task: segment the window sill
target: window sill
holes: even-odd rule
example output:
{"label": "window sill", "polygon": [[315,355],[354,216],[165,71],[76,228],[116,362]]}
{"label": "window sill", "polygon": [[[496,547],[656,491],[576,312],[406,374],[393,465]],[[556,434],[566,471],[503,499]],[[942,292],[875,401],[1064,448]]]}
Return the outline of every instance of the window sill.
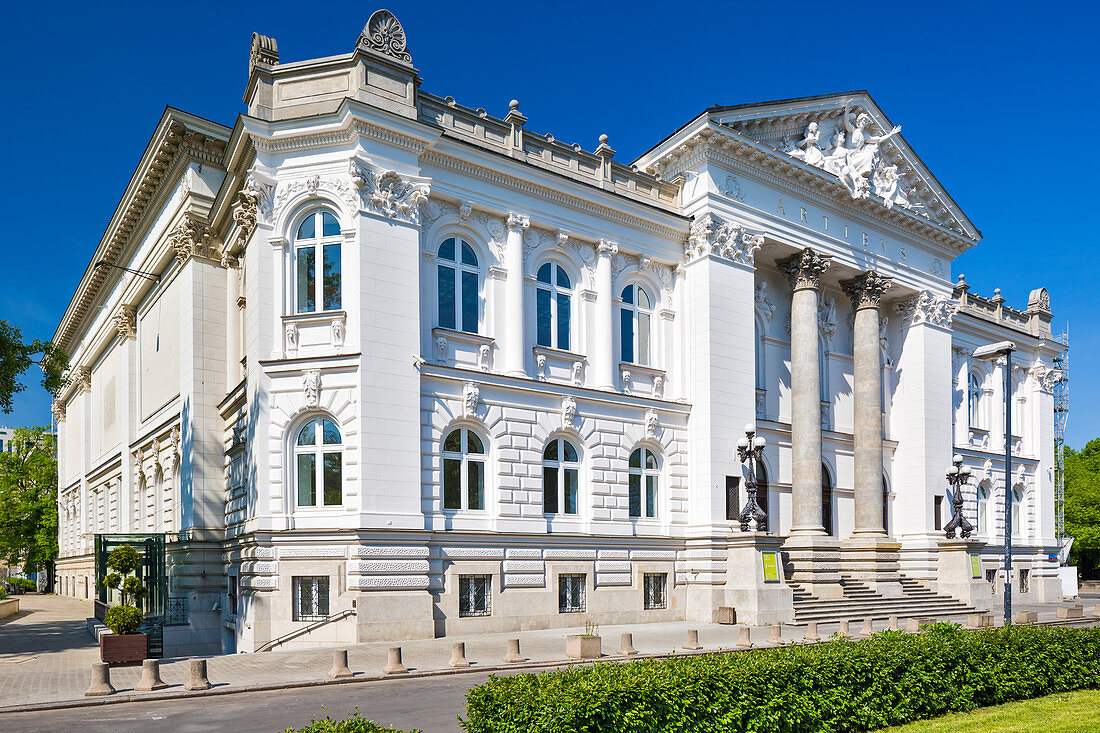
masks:
{"label": "window sill", "polygon": [[650,396],[657,399],[664,399],[665,387],[665,371],[649,366],[624,362],[619,363],[620,381],[623,393],[644,396]]}
{"label": "window sill", "polygon": [[577,386],[583,386],[587,364],[586,356],[550,347],[536,346],[532,350],[535,361],[537,378],[541,381],[549,381],[561,383],[571,383]]}
{"label": "window sill", "polygon": [[329,353],[334,350],[340,354],[345,342],[347,319],[347,312],[341,310],[286,315],[282,316],[283,330],[283,348],[285,358],[318,354]]}
{"label": "window sill", "polygon": [[477,369],[486,372],[491,371],[495,342],[493,338],[463,331],[439,327],[434,327],[432,331],[434,350],[434,362]]}

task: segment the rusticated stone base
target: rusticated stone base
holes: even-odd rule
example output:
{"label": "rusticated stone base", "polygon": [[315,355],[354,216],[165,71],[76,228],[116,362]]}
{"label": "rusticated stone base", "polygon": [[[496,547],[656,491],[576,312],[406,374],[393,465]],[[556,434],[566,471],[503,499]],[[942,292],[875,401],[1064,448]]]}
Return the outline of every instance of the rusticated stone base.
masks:
{"label": "rusticated stone base", "polygon": [[839,567],[841,574],[863,583],[881,597],[900,597],[903,593],[900,569],[900,543],[886,537],[855,535],[843,541],[841,547]]}
{"label": "rusticated stone base", "polygon": [[782,552],[785,574],[789,583],[799,585],[817,597],[826,599],[843,597],[843,589],[840,583],[839,563],[840,559],[840,542],[834,537],[822,535],[792,535],[783,543]]}

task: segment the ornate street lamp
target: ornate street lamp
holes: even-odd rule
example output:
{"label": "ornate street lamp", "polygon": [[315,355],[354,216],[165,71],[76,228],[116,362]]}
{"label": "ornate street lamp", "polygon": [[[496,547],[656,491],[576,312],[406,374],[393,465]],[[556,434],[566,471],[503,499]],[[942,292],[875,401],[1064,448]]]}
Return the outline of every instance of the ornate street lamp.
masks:
{"label": "ornate street lamp", "polygon": [[948,539],[955,539],[956,529],[960,530],[961,538],[969,538],[974,528],[964,516],[963,511],[964,500],[962,492],[963,487],[970,478],[971,470],[968,466],[963,466],[963,457],[956,453],[953,457],[954,466],[948,468],[946,476],[952,491],[952,500],[953,514],[952,518],[945,528],[945,534]]}
{"label": "ornate street lamp", "polygon": [[738,457],[744,468],[746,494],[748,498],[745,508],[739,515],[740,527],[742,532],[750,532],[750,524],[754,522],[753,531],[765,524],[767,516],[757,502],[757,461],[761,460],[766,443],[765,439],[761,436],[756,436],[756,426],[750,423],[745,428],[745,437],[738,440],[737,445],[737,451]]}

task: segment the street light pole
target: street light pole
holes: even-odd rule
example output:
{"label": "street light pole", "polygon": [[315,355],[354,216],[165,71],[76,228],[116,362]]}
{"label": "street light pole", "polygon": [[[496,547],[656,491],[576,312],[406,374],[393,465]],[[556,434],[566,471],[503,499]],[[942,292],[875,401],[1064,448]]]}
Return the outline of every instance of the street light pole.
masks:
{"label": "street light pole", "polygon": [[1011,409],[1012,387],[1012,354],[1017,348],[1013,342],[1005,341],[976,348],[973,354],[974,359],[989,360],[1005,356],[1004,391],[1005,434],[1004,483],[1005,496],[1004,529],[1004,622],[1006,626],[1011,624],[1012,614],[1012,526],[1013,494],[1011,483],[1012,459],[1012,432]]}

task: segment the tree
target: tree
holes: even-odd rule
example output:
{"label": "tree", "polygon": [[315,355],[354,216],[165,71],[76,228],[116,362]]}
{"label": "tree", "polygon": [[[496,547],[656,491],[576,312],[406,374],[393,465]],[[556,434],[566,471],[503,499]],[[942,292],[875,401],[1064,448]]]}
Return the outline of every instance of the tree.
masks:
{"label": "tree", "polygon": [[11,444],[12,450],[0,453],[0,560],[9,565],[23,567],[26,572],[46,572],[48,589],[53,587],[54,562],[58,554],[58,537],[57,492],[58,482],[55,440],[47,428],[16,428]]}
{"label": "tree", "polygon": [[1065,472],[1065,523],[1066,533],[1074,538],[1071,554],[1071,563],[1077,565],[1083,578],[1092,578],[1100,574],[1100,438],[1091,441],[1079,452],[1068,447],[1064,448]]}
{"label": "tree", "polygon": [[68,365],[67,357],[63,351],[52,343],[40,341],[36,339],[28,343],[24,343],[21,331],[6,320],[0,320],[0,412],[9,413],[13,410],[13,396],[25,390],[26,386],[19,379],[31,365],[38,364],[43,370],[42,387],[54,397],[65,382],[63,375]]}

